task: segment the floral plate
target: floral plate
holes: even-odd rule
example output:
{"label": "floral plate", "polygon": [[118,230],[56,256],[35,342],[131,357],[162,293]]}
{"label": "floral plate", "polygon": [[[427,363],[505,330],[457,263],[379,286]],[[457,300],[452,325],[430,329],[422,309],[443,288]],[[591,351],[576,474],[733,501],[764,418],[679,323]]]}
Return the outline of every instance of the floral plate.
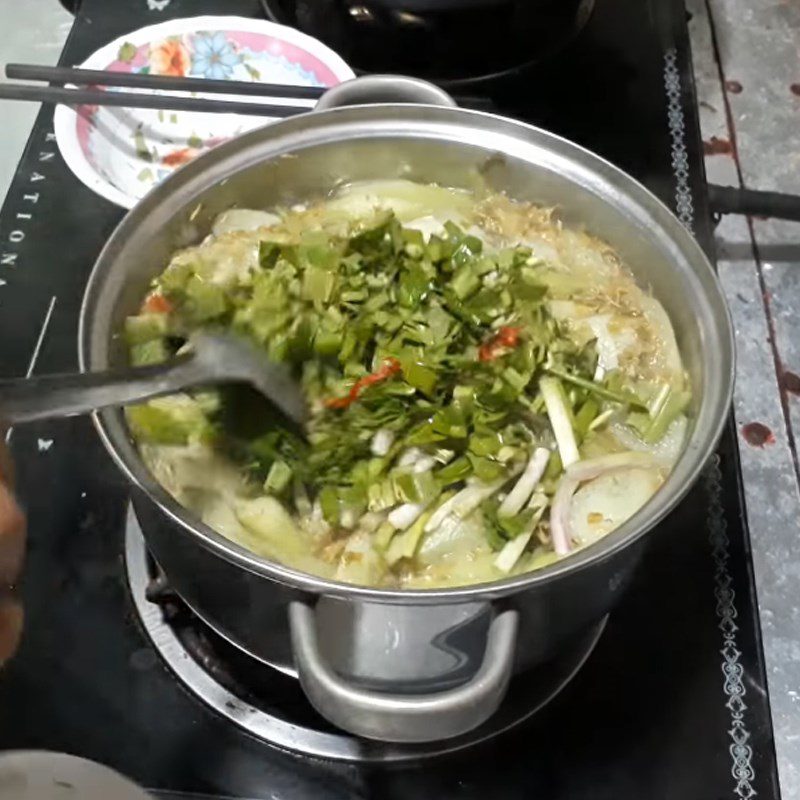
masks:
{"label": "floral plate", "polygon": [[[92,69],[294,85],[333,86],[355,75],[339,56],[317,40],[288,27],[248,18],[207,16],[174,20],[142,28],[118,39],[95,52],[80,66]],[[175,169],[216,144],[277,119],[230,114],[83,106],[73,109],[58,105],[54,119],[56,138],[61,154],[72,171],[86,186],[111,201],[128,209]],[[314,101],[299,99],[226,95],[226,99],[310,108]]]}

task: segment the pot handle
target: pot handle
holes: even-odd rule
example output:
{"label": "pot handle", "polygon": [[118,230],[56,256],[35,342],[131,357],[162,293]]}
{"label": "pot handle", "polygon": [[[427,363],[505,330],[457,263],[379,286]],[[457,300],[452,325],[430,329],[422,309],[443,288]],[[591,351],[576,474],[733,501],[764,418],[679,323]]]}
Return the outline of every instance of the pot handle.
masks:
{"label": "pot handle", "polygon": [[355,78],[334,86],[324,93],[315,106],[315,110],[328,110],[345,106],[384,103],[404,103],[423,104],[448,107],[456,107],[457,103],[446,91],[431,83],[415,78],[397,75],[370,75]]}
{"label": "pot handle", "polygon": [[490,623],[482,663],[473,678],[456,688],[423,694],[378,692],[353,685],[333,671],[323,658],[318,644],[314,607],[302,601],[291,601],[289,609],[289,620],[293,652],[301,685],[308,699],[320,714],[338,727],[361,737],[394,742],[419,743],[450,738],[468,732],[485,721],[495,712],[504,696],[513,669],[519,615],[515,609],[501,609]]}

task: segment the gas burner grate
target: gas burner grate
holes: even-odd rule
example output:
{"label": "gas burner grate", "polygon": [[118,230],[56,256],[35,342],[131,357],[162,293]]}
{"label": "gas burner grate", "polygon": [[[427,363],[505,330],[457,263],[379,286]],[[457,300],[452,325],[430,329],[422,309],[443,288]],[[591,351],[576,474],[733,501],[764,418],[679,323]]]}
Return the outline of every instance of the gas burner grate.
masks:
{"label": "gas burner grate", "polygon": [[415,3],[405,4],[395,0],[259,0],[263,13],[270,20],[297,28],[323,41],[339,53],[354,69],[364,72],[391,72],[415,75],[450,86],[467,86],[503,78],[546,60],[566,48],[580,33],[592,15],[596,0],[488,0],[483,3],[449,3],[450,8],[430,11]]}
{"label": "gas burner grate", "polygon": [[592,652],[605,627],[605,619],[573,641],[557,659],[513,681],[506,699],[498,712],[486,724],[462,737],[426,745],[400,745],[362,740],[335,729],[317,714],[305,700],[297,680],[255,659],[223,638],[200,620],[172,589],[167,578],[148,553],[138,521],[131,507],[128,513],[125,537],[125,558],[130,591],[141,622],[152,644],[181,682],[210,708],[255,736],[279,748],[317,757],[345,761],[372,762],[405,762],[440,756],[483,743],[520,726],[553,699],[574,677]]}

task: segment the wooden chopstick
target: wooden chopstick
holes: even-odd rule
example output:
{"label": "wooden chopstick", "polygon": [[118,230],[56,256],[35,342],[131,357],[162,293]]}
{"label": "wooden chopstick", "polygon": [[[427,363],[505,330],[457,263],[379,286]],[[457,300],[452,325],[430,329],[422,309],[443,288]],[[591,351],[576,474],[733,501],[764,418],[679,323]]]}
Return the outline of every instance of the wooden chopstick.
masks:
{"label": "wooden chopstick", "polygon": [[164,90],[306,99],[319,99],[328,87],[269,84],[253,82],[129,73],[91,69],[10,63],[5,66],[5,73],[8,78],[66,84],[158,89]]}
{"label": "wooden chopstick", "polygon": [[166,94],[145,94],[107,91],[100,89],[74,89],[55,87],[0,83],[0,99],[49,103],[72,106],[89,105],[152,109],[170,111],[193,111],[219,113],[231,113],[247,115],[284,118],[310,111],[311,106],[293,106],[241,101],[230,101],[207,98],[185,97]]}
{"label": "wooden chopstick", "polygon": [[[61,85],[70,84],[89,86],[112,86],[180,91],[296,99],[319,99],[328,87],[302,86],[228,80],[178,77],[77,68],[12,63],[5,66],[5,73],[8,78],[48,82]],[[482,110],[493,110],[494,106],[491,100],[485,97],[466,95],[455,95],[460,106]],[[156,107],[148,105],[130,107]],[[249,113],[244,110],[235,113]]]}

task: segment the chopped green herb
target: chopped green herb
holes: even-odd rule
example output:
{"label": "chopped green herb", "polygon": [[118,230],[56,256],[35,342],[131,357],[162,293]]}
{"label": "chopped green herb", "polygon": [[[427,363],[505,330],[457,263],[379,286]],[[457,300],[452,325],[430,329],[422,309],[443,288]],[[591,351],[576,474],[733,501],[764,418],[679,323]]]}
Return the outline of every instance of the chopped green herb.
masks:
{"label": "chopped green herb", "polygon": [[[627,422],[647,445],[659,441],[690,401],[681,379],[643,379],[635,370],[651,356],[650,350],[619,359],[620,369],[605,374],[597,365],[606,344],[594,329],[616,333],[596,294],[602,290],[565,264],[546,264],[526,247],[497,248],[494,235],[485,242],[471,233],[479,219],[463,210],[433,236],[411,227],[367,196],[356,219],[333,198],[330,218],[313,216],[320,209],[278,210],[276,223],[217,235],[178,254],[148,290],[161,303],[127,319],[123,333],[133,364],[155,364],[172,357],[197,328],[232,328],[296,375],[308,400],[310,419],[302,435],[290,428],[263,397],[243,386],[226,386],[207,393],[155,401],[126,411],[131,431],[142,443],[168,445],[170,459],[221,457],[235,465],[241,484],[222,493],[246,531],[248,545],[269,558],[285,553],[273,541],[285,535],[306,560],[292,565],[339,580],[376,583],[375,573],[401,585],[409,574],[423,581],[463,580],[449,570],[468,569],[467,580],[491,579],[545,563],[553,547],[564,553],[562,480],[604,448],[617,451],[615,421]],[[434,565],[430,553],[451,548],[470,556]],[[137,152],[149,162],[154,159],[141,128],[134,133]],[[280,530],[258,516],[278,508],[283,514]],[[572,330],[573,316],[583,321],[582,331]],[[545,515],[561,504],[562,517]],[[195,135],[188,145],[204,146]]]}

